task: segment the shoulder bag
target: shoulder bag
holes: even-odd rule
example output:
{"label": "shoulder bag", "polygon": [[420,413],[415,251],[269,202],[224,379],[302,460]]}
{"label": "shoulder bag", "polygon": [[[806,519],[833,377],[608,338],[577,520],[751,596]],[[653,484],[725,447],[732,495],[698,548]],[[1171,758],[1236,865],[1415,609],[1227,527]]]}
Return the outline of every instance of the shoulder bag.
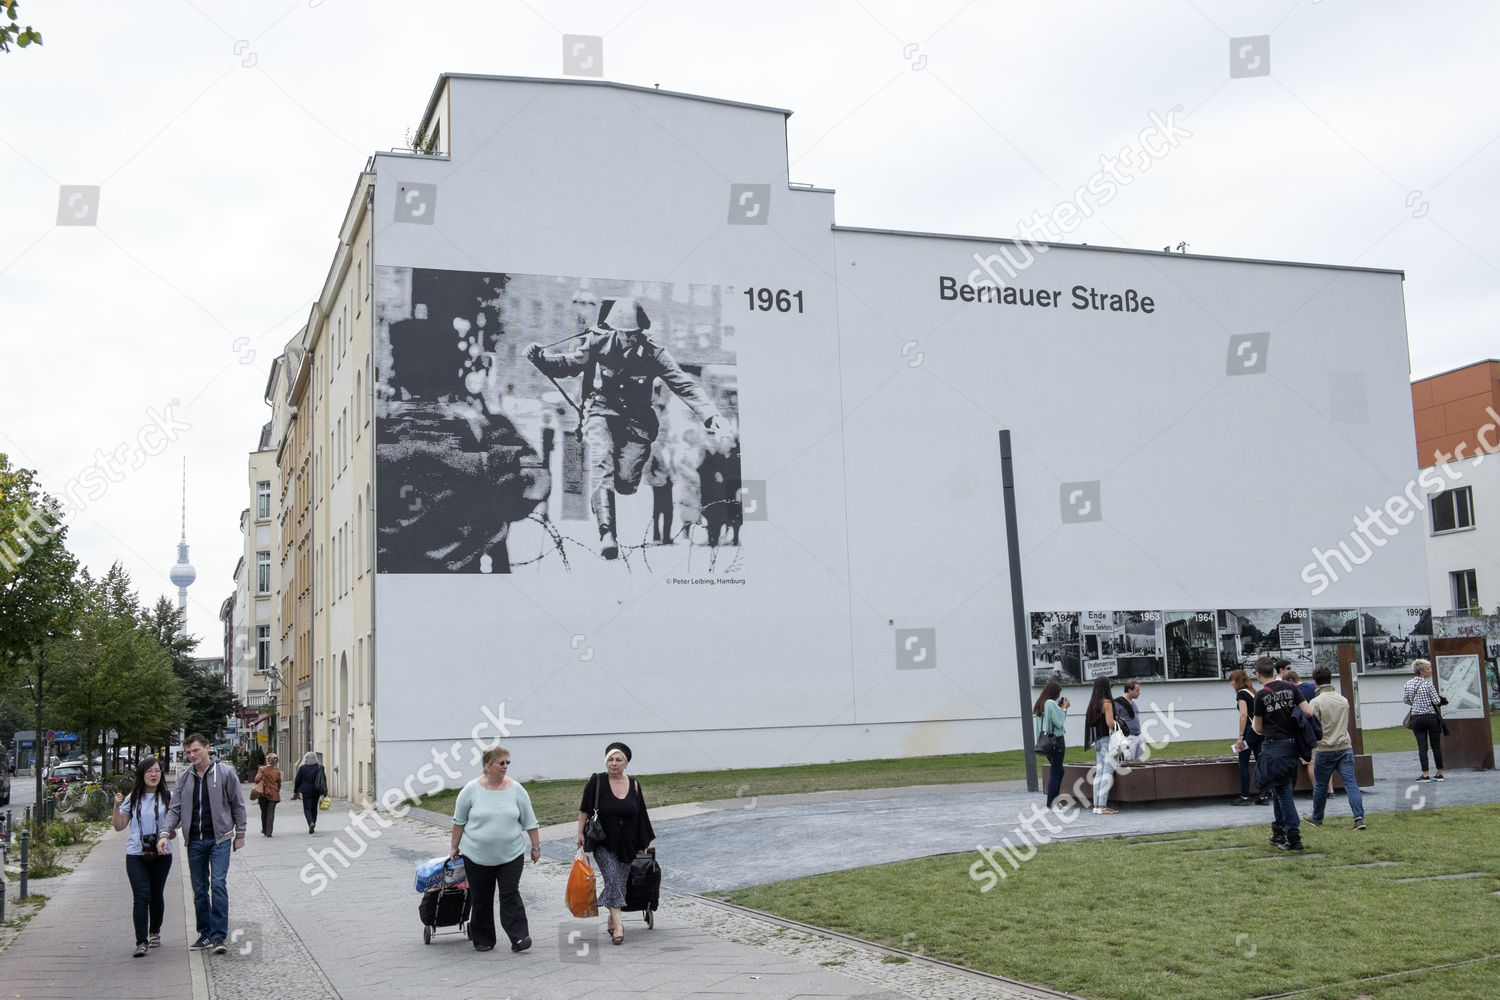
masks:
{"label": "shoulder bag", "polygon": [[250,800],[254,801],[259,799],[265,795],[265,791],[264,780],[262,776],[263,769],[258,767],[255,780],[250,790],[249,795]]}
{"label": "shoulder bag", "polygon": [[593,852],[602,847],[606,838],[605,831],[598,812],[599,806],[600,785],[608,778],[603,775],[594,774],[595,792],[593,813],[585,823],[583,832],[584,836],[584,846],[587,851]]}

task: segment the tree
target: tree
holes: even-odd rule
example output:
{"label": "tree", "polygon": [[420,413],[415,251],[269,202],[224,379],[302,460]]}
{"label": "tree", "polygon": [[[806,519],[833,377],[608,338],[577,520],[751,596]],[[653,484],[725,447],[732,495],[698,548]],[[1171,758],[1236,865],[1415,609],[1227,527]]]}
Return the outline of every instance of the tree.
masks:
{"label": "tree", "polygon": [[42,42],[42,35],[28,24],[23,28],[17,25],[18,16],[17,9],[19,5],[18,0],[0,0],[0,8],[4,13],[9,23],[0,20],[0,52],[9,51],[9,45],[13,40],[18,47],[24,48],[33,43],[40,46]]}
{"label": "tree", "polygon": [[62,656],[53,705],[54,715],[81,734],[87,756],[92,756],[96,738],[103,730],[115,729],[121,742],[152,745],[164,743],[183,711],[181,683],[172,670],[172,659],[148,626],[127,572],[116,562],[102,579],[95,580],[85,571],[80,574],[79,589],[81,600],[74,636]]}
{"label": "tree", "polygon": [[[16,685],[25,691],[32,708],[39,756],[42,751],[43,713],[46,697],[57,679],[53,664],[57,646],[72,634],[77,563],[64,544],[66,531],[59,502],[37,487],[31,470],[11,468],[8,457],[0,452],[0,686]],[[35,769],[36,802],[42,801],[41,767]]]}

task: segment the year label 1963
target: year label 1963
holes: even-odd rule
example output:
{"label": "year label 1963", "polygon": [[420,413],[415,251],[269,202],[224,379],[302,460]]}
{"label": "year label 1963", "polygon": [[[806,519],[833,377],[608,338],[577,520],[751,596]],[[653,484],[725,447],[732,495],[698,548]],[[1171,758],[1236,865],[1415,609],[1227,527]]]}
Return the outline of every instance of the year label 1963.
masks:
{"label": "year label 1963", "polygon": [[784,313],[792,312],[803,313],[803,290],[774,289],[762,287],[760,288],[746,288],[744,292],[751,311],[770,311],[774,310]]}

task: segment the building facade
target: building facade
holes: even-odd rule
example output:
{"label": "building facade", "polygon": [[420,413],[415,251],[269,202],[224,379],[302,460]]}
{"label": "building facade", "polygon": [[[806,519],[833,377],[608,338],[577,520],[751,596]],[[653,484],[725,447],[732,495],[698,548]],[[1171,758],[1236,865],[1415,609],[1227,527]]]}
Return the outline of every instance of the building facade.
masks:
{"label": "building facade", "polygon": [[502,735],[526,778],[586,775],[610,739],[625,738],[643,771],[755,766],[1017,747],[1039,685],[1059,675],[1078,704],[1095,677],[1136,677],[1197,734],[1231,735],[1234,710],[1223,673],[1271,650],[1309,665],[1354,648],[1369,726],[1400,710],[1384,690],[1430,635],[1421,532],[1396,532],[1358,553],[1363,505],[1401,492],[1412,476],[1408,357],[1400,272],[851,228],[834,223],[834,192],[790,182],[782,110],[603,82],[443,75],[428,102],[416,153],[376,153],[356,181],[330,268],[306,323],[280,360],[284,389],[271,394],[279,498],[282,674],[297,691],[284,710],[296,753],[300,718],[337,794],[359,800],[406,788],[443,754],[462,753],[440,780],[452,786],[476,771],[464,744]]}

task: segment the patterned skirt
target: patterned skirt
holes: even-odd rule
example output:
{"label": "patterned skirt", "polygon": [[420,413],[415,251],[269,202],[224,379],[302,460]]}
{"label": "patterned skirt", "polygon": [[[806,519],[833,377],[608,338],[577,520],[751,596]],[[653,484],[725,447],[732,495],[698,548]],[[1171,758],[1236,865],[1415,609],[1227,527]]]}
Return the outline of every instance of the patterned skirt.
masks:
{"label": "patterned skirt", "polygon": [[630,865],[621,862],[612,852],[601,849],[594,852],[596,867],[602,876],[603,888],[598,897],[598,905],[602,908],[623,908],[625,904],[625,891]]}

